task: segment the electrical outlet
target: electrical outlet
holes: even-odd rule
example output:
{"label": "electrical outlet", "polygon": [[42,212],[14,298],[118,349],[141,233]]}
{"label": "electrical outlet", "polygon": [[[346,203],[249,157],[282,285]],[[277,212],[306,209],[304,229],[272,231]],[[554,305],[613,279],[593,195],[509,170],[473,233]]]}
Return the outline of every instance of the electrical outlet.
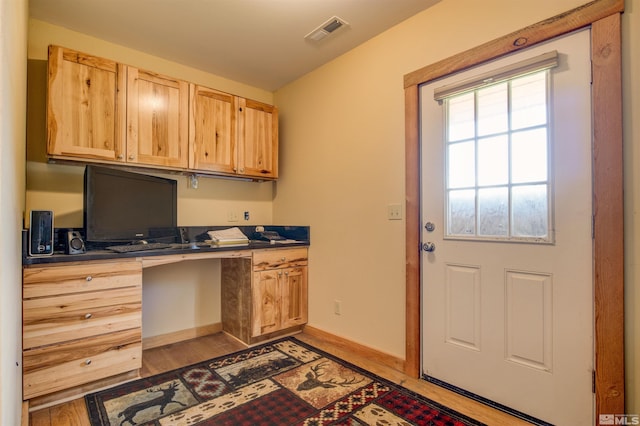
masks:
{"label": "electrical outlet", "polygon": [[334,300],[334,314],[337,315],[341,315],[342,307],[342,302],[338,300]]}
{"label": "electrical outlet", "polygon": [[401,220],[402,218],[402,206],[399,204],[389,204],[388,207],[388,220]]}
{"label": "electrical outlet", "polygon": [[236,210],[230,209],[232,210],[228,210],[227,218],[228,222],[238,222],[239,220],[239,212]]}

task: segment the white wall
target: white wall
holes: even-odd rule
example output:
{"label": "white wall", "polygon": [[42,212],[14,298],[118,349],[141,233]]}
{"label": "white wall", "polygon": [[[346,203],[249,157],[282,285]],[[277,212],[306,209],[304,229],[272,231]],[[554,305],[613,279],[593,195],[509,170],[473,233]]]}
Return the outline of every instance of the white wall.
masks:
{"label": "white wall", "polygon": [[24,206],[25,172],[24,156],[25,148],[26,75],[27,0],[0,0],[0,349],[0,425],[18,425],[21,421],[22,386],[21,327],[21,242],[22,214]]}
{"label": "white wall", "polygon": [[[403,76],[425,66],[584,4],[586,0],[541,0],[533,2],[506,0],[444,0],[276,92],[275,100],[281,111],[281,174],[274,202],[274,218],[280,222],[305,222],[311,225],[312,243],[310,254],[310,325],[404,358],[405,342],[405,270],[404,221],[389,221],[386,217],[388,203],[404,203],[404,103]],[[639,293],[635,288],[640,276],[639,253],[635,248],[640,232],[635,215],[640,198],[640,187],[638,183],[640,130],[631,121],[633,106],[639,109],[640,91],[631,76],[640,74],[638,37],[640,14],[637,1],[627,1],[627,12],[624,16],[625,81],[625,125],[627,213],[627,339],[628,402],[632,413],[640,413],[638,360],[640,356]],[[333,300],[342,300],[342,315],[334,315]]]}

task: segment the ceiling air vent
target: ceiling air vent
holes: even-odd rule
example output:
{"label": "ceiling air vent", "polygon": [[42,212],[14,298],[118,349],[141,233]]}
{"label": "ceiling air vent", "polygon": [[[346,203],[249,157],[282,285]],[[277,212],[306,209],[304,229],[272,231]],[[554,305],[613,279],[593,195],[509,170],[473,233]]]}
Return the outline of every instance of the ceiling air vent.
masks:
{"label": "ceiling air vent", "polygon": [[315,29],[309,33],[303,38],[313,41],[319,41],[323,39],[338,29],[344,26],[348,26],[348,23],[342,19],[334,16]]}

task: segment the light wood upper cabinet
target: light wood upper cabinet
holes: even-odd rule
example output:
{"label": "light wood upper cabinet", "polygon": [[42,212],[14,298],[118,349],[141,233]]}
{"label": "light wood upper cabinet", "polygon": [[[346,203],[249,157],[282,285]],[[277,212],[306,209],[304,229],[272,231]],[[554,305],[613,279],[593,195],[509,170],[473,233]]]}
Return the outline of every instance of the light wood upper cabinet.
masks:
{"label": "light wood upper cabinet", "polygon": [[235,96],[201,86],[190,84],[190,114],[189,137],[190,151],[189,168],[232,174],[236,173],[237,100]]}
{"label": "light wood upper cabinet", "polygon": [[48,80],[47,127],[47,148],[49,155],[65,157],[80,157],[92,160],[124,161],[125,143],[125,99],[126,71],[124,66],[115,62],[56,46],[49,47]]}
{"label": "light wood upper cabinet", "polygon": [[278,111],[276,107],[176,79],[57,46],[49,46],[47,123],[48,127],[47,153],[51,158],[92,162],[129,165],[263,179],[276,179],[278,175]]}
{"label": "light wood upper cabinet", "polygon": [[181,168],[188,168],[188,110],[189,86],[187,82],[131,67],[127,67],[127,162],[151,165]]}
{"label": "light wood upper cabinet", "polygon": [[276,107],[192,84],[190,92],[191,103],[190,114],[190,156],[189,169],[218,172],[226,174],[271,179],[278,178],[278,113]]}
{"label": "light wood upper cabinet", "polygon": [[275,106],[239,97],[238,142],[238,172],[243,175],[273,179],[278,177],[278,112]]}
{"label": "light wood upper cabinet", "polygon": [[187,82],[164,76],[57,46],[50,46],[48,70],[48,102],[47,115],[48,135],[47,154],[54,158],[73,159],[107,163],[123,163],[146,166],[186,169],[188,165],[188,142],[189,86]]}

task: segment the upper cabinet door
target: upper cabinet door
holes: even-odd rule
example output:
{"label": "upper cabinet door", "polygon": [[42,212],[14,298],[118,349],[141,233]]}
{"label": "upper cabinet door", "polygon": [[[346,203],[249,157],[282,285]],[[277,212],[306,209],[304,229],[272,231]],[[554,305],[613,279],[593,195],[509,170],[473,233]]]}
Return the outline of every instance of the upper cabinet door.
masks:
{"label": "upper cabinet door", "polygon": [[125,127],[125,105],[124,101],[126,80],[124,66],[112,61],[56,46],[50,46],[48,68],[47,137],[47,154],[56,157],[80,157],[91,160],[124,161]]}
{"label": "upper cabinet door", "polygon": [[278,177],[278,112],[275,106],[247,99],[239,98],[238,139],[238,173],[243,175],[273,179]]}
{"label": "upper cabinet door", "polygon": [[188,105],[189,87],[187,82],[131,67],[127,67],[127,162],[166,167],[187,168],[188,164]]}
{"label": "upper cabinet door", "polygon": [[232,174],[236,172],[236,113],[237,109],[235,96],[201,86],[190,84],[190,107],[189,141],[190,149],[189,168],[194,169],[212,171]]}

